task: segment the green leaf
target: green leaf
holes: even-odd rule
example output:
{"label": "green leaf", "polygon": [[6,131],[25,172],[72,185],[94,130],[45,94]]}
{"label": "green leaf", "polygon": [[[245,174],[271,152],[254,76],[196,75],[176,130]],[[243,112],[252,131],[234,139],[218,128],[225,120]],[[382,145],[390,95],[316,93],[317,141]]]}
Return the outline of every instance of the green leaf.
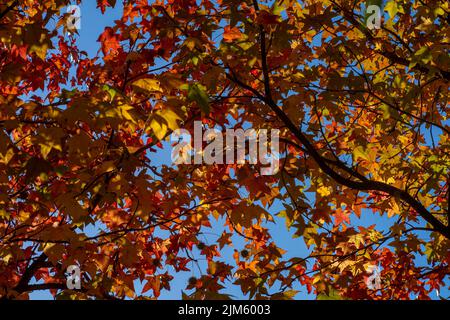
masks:
{"label": "green leaf", "polygon": [[409,66],[409,68],[413,68],[414,67],[418,64],[426,64],[430,62],[432,60],[432,56],[430,51],[428,47],[424,46],[425,47],[421,47],[414,55]]}
{"label": "green leaf", "polygon": [[106,91],[109,94],[111,98],[111,102],[113,101],[115,96],[116,96],[117,92],[115,89],[106,84],[102,86],[102,90]]}
{"label": "green leaf", "polygon": [[205,90],[205,87],[201,85],[197,84],[193,84],[188,86],[188,98],[190,101],[194,101],[198,104],[200,108],[205,114],[209,114],[210,110],[209,103],[209,98]]}

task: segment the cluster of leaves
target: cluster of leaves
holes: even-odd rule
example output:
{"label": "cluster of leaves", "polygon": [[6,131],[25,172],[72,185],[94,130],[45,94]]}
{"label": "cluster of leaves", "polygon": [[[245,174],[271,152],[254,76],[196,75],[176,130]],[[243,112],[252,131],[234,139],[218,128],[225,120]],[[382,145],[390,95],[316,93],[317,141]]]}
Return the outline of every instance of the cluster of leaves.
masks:
{"label": "cluster of leaves", "polygon": [[[122,17],[98,36],[101,48],[97,57],[90,57],[76,47],[76,34],[66,35],[66,15],[59,14],[70,0],[6,0],[0,6],[0,297],[22,299],[35,290],[49,290],[59,298],[157,298],[163,289],[169,290],[175,272],[191,270],[191,263],[203,258],[208,266],[203,275],[190,279],[184,299],[228,299],[226,289],[233,283],[254,299],[292,299],[299,286],[321,298],[386,299],[430,298],[430,293],[448,284],[450,235],[449,212],[450,124],[447,96],[449,79],[448,35],[449,3],[445,1],[386,0],[381,30],[369,30],[364,24],[366,2],[355,0],[292,0],[258,1],[216,0],[122,1]],[[166,137],[179,126],[192,131],[195,119],[207,125],[238,128],[249,124],[256,129],[281,129],[281,149],[280,171],[274,176],[260,176],[259,165],[242,164],[155,166],[152,159]],[[268,225],[282,219],[308,247],[308,256],[288,258],[275,241]],[[83,272],[81,291],[67,290],[64,271],[75,263]],[[202,242],[201,234],[216,220],[224,222],[224,231],[212,244]],[[381,264],[381,289],[374,290],[365,285],[368,267]],[[97,0],[99,11],[121,10],[114,0]],[[234,262],[220,256],[224,247],[235,248]],[[373,216],[386,223],[358,225]],[[135,292],[135,280],[144,281],[144,292]],[[274,217],[272,206],[281,203],[285,208]],[[244,239],[244,247],[238,248],[235,237]]]}

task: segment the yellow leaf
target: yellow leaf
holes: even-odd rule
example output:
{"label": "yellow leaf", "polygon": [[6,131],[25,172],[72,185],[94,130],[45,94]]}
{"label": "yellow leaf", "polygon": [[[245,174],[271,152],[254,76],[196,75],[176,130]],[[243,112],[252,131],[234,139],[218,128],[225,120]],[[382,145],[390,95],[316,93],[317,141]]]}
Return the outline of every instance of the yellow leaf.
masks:
{"label": "yellow leaf", "polygon": [[356,159],[361,158],[365,160],[370,160],[370,158],[362,146],[359,146],[355,148],[353,152],[354,158],[354,160],[358,160]]}
{"label": "yellow leaf", "polygon": [[384,10],[388,12],[390,17],[393,18],[397,12],[398,11],[397,6],[395,2],[396,1],[391,1],[387,3]]}
{"label": "yellow leaf", "polygon": [[[14,149],[12,148],[6,148],[6,145],[1,145],[0,148],[0,163],[5,163],[3,164],[7,165],[14,155]],[[5,149],[6,150],[1,150],[1,149]]]}
{"label": "yellow leaf", "polygon": [[398,205],[396,201],[392,201],[391,204],[391,209],[390,207],[387,211],[388,218],[390,218],[395,215],[399,215],[401,213],[401,209]]}
{"label": "yellow leaf", "polygon": [[150,127],[155,135],[159,140],[163,139],[165,137],[169,130],[174,130],[178,128],[177,120],[181,120],[181,118],[173,111],[169,108],[165,108],[155,112],[151,117],[150,123]]}
{"label": "yellow leaf", "polygon": [[160,140],[164,138],[167,132],[168,127],[167,126],[166,124],[159,121],[155,119],[152,119],[150,122],[150,127],[157,138]]}
{"label": "yellow leaf", "polygon": [[197,43],[200,47],[201,44],[200,44],[198,39],[189,37],[189,38],[186,39],[183,45],[185,45],[189,50],[193,50]]}
{"label": "yellow leaf", "polygon": [[128,111],[133,109],[133,107],[128,105],[121,105],[118,107],[120,112],[121,116],[127,120],[131,121],[135,123],[136,123],[136,120],[134,118]]}
{"label": "yellow leaf", "polygon": [[325,186],[323,186],[319,188],[318,187],[317,192],[323,197],[327,196],[331,194],[330,188]]}
{"label": "yellow leaf", "polygon": [[165,119],[168,125],[168,127],[172,130],[174,130],[178,128],[177,120],[181,120],[181,118],[174,112],[172,110],[168,108],[161,109],[158,113],[161,117]]}

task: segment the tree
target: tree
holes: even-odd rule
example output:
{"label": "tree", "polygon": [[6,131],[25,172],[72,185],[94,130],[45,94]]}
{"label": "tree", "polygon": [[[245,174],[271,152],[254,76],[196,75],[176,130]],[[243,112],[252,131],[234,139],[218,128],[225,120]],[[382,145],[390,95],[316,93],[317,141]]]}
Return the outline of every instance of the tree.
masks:
{"label": "tree", "polygon": [[[199,255],[209,266],[200,277],[189,278],[184,299],[228,299],[227,288],[232,282],[253,299],[292,299],[298,286],[322,298],[383,299],[429,298],[431,293],[448,285],[450,233],[450,127],[447,95],[449,79],[448,34],[449,4],[445,1],[385,1],[380,29],[368,29],[365,24],[365,2],[340,0],[276,1],[201,0],[141,1],[123,0],[123,17],[99,35],[101,50],[97,57],[89,57],[76,47],[76,30],[67,35],[66,22],[71,14],[59,14],[69,0],[26,1],[10,0],[0,6],[0,287],[1,298],[26,298],[33,290],[49,290],[59,298],[144,298],[134,287],[134,280],[143,280],[145,296],[158,297],[162,289],[169,290],[175,272],[188,270]],[[280,172],[272,176],[259,175],[259,165],[244,164],[155,166],[152,157],[159,149],[168,147],[167,138],[179,126],[192,132],[194,120],[206,125],[239,128],[249,123],[253,129],[280,129]],[[269,225],[280,217],[309,248],[309,255],[289,258],[273,238]],[[64,271],[72,264],[82,269],[82,290],[68,290]],[[215,237],[215,243],[204,243],[202,236],[216,219],[224,222],[225,231]],[[380,265],[381,288],[375,289],[366,286],[369,266]],[[236,249],[233,262],[219,256],[224,247],[233,246],[236,236],[245,239],[245,247]],[[99,10],[122,10],[115,0],[97,0]],[[269,208],[275,203],[282,203],[285,208],[274,214]],[[367,225],[361,222],[374,218],[378,223]]]}

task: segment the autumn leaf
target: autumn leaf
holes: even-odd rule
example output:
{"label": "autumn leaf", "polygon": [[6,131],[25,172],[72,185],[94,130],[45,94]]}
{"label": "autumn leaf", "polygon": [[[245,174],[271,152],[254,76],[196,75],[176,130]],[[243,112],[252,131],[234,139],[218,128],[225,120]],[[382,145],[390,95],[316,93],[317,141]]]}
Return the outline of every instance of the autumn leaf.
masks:
{"label": "autumn leaf", "polygon": [[209,98],[203,86],[198,84],[193,84],[188,86],[188,98],[189,100],[197,102],[200,108],[205,114],[209,114],[210,112]]}
{"label": "autumn leaf", "polygon": [[161,110],[156,111],[151,117],[150,115],[149,126],[157,138],[161,141],[169,132],[169,130],[172,131],[178,128],[178,124],[177,121],[182,119],[175,113],[171,109],[166,108]]}
{"label": "autumn leaf", "polygon": [[138,92],[149,93],[158,92],[162,92],[162,90],[160,86],[160,82],[156,79],[144,78],[133,82],[133,87],[135,87]]}
{"label": "autumn leaf", "polygon": [[226,42],[230,42],[234,40],[239,39],[242,37],[242,33],[240,31],[237,27],[234,27],[226,26],[224,29],[223,37]]}
{"label": "autumn leaf", "polygon": [[103,33],[102,33],[98,39],[99,42],[101,43],[102,49],[103,54],[106,56],[110,51],[115,52],[121,47],[120,45],[120,41],[118,36],[111,27],[107,27]]}
{"label": "autumn leaf", "polygon": [[[85,0],[75,1],[82,9],[83,32],[67,32],[69,0],[9,1],[0,5],[0,299],[28,299],[36,290],[60,299],[155,299],[168,296],[194,300],[242,298],[254,299],[383,300],[432,299],[442,296],[449,284],[450,131],[448,105],[449,56],[448,51],[448,3],[441,1],[372,0],[351,2],[307,1],[130,1],[96,0],[97,9]],[[83,290],[68,290],[63,278],[70,265],[79,266],[83,276]],[[381,9],[380,28],[369,28],[367,7],[375,5]],[[83,19],[94,16],[104,28],[99,31]],[[185,163],[173,165],[172,154],[184,154]],[[268,163],[280,169],[272,175],[264,175]],[[216,132],[214,140],[203,135]]]}

